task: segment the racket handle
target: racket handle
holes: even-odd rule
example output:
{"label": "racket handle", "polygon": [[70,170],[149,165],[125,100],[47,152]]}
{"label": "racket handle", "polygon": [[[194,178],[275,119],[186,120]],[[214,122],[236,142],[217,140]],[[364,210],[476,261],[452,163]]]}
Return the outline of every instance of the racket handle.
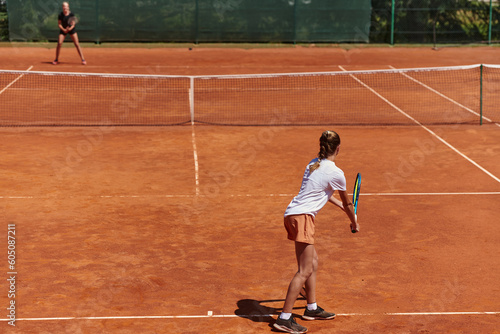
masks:
{"label": "racket handle", "polygon": [[[351,231],[352,233],[356,233],[357,231],[353,229]],[[357,223],[357,215],[355,212],[355,218]]]}

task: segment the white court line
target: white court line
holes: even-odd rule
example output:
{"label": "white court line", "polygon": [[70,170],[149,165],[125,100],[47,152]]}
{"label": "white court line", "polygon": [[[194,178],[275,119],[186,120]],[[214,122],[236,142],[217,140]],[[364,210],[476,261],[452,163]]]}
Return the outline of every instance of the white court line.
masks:
{"label": "white court line", "polygon": [[[132,198],[130,199],[145,198],[193,198],[197,195],[175,195],[163,194],[161,195],[101,195],[93,196],[89,195],[75,196],[6,196],[0,196],[0,199],[50,199],[65,198],[63,199],[72,198],[103,198],[107,199],[120,198]],[[458,196],[485,195],[500,195],[500,192],[490,191],[492,192],[441,192],[433,193],[429,192],[413,193],[360,193],[360,196]],[[220,195],[220,197],[262,197],[293,197],[297,194],[230,194],[226,195]],[[204,195],[198,195],[201,197],[207,197]]]}
{"label": "white court line", "polygon": [[[473,110],[467,107],[452,99],[420,81],[403,72],[398,72],[401,74],[411,80],[419,84],[440,96],[471,113],[479,117],[481,117],[481,115]],[[482,116],[483,119],[500,127],[500,124],[492,121],[492,120],[485,116]],[[388,66],[392,69],[397,70],[397,68],[396,68],[391,65]]]}
{"label": "white court line", "polygon": [[72,196],[65,196],[67,195],[61,196],[0,196],[0,199],[46,199],[69,198],[134,198],[132,199],[139,198],[191,198],[196,195],[175,195],[163,194],[161,195],[98,195],[94,196],[90,195]]}
{"label": "white court line", "polygon": [[[215,315],[210,311],[205,315],[185,315],[163,316],[113,316],[91,317],[56,317],[34,318],[17,318],[16,321],[52,321],[75,320],[112,320],[141,319],[193,319],[216,318],[251,318],[276,317],[276,314],[265,314],[257,315],[253,314],[249,315],[237,315],[233,314],[225,315]],[[500,315],[500,312],[478,312],[419,312],[397,313],[341,313],[336,316],[342,317],[365,316],[443,316],[466,315]],[[0,319],[0,321],[12,321],[9,319]]]}
{"label": "white court line", "polygon": [[[465,159],[488,175],[500,184],[500,179],[471,159],[457,149],[424,125],[408,114],[377,92],[372,88],[359,79],[350,73],[349,76],[376,95],[381,99],[403,115],[408,118],[421,127],[433,136]],[[339,65],[339,68],[346,72],[347,72],[343,67]]]}
{"label": "white court line", "polygon": [[200,193],[199,184],[199,169],[198,154],[197,149],[195,132],[194,113],[194,77],[190,77],[189,100],[191,119],[191,125],[193,153],[195,173],[195,191],[197,197]]}
{"label": "white court line", "polygon": [[[456,195],[500,195],[500,191],[498,192],[445,192],[433,193],[429,192],[415,193],[360,193],[359,196],[420,196],[435,195],[439,196]],[[297,195],[295,194],[236,194],[231,194],[227,197],[293,197]]]}
{"label": "white court line", "polygon": [[[15,79],[4,88],[0,91],[0,95],[1,94],[5,91],[11,86],[25,75],[25,73],[22,74]],[[26,71],[30,71],[33,67],[33,65],[29,67]]]}
{"label": "white court line", "polygon": [[199,166],[197,149],[195,131],[195,127],[193,123],[191,124],[192,132],[192,136],[193,156],[194,160],[195,176],[195,184],[196,188],[195,190],[196,196],[198,196],[200,192],[199,185]]}
{"label": "white court line", "polygon": [[431,193],[427,193],[423,192],[425,193],[361,193],[358,195],[363,196],[430,196],[435,195],[439,196],[458,195],[467,195],[465,196],[474,195],[500,195],[500,192],[453,192]]}

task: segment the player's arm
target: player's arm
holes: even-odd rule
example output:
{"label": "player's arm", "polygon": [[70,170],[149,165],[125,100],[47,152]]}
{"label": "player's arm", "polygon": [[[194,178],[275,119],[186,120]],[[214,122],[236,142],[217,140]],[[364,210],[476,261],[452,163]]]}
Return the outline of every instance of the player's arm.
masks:
{"label": "player's arm", "polygon": [[349,218],[351,222],[350,227],[351,225],[351,230],[354,231],[359,232],[359,225],[357,222],[357,218],[354,212],[354,209],[353,204],[350,199],[348,195],[347,191],[342,191],[338,190],[341,199],[344,210]]}
{"label": "player's arm", "polygon": [[68,29],[63,27],[62,25],[62,21],[60,20],[58,20],[58,25],[59,29],[65,33],[68,33],[69,31]]}
{"label": "player's arm", "polygon": [[340,201],[340,200],[336,198],[332,195],[329,199],[329,202],[335,205],[344,211],[344,209],[342,201]]}

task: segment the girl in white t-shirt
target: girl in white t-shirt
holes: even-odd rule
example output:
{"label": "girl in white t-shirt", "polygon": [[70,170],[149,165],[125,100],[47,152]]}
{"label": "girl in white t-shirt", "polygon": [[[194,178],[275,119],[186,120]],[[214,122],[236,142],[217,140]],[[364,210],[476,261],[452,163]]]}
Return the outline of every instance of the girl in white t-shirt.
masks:
{"label": "girl in white t-shirt", "polygon": [[[288,239],[295,241],[295,250],[299,269],[290,283],[282,312],[273,326],[282,331],[293,333],[305,333],[308,329],[296,323],[292,316],[293,306],[300,293],[303,286],[305,286],[307,301],[307,307],[302,318],[308,320],[324,319],[334,319],[336,314],[327,312],[317,306],[315,293],[318,262],[318,256],[314,247],[315,217],[318,212],[328,201],[345,211],[351,222],[350,227],[353,232],[359,232],[359,226],[353,210],[353,205],[346,191],[346,181],[343,171],[334,164],[340,148],[340,137],[335,131],[324,131],[320,139],[320,150],[317,158],[313,159],[306,167],[299,193],[291,202],[285,211],[284,224],[288,234]],[[339,193],[341,201],[332,196],[335,191]]]}

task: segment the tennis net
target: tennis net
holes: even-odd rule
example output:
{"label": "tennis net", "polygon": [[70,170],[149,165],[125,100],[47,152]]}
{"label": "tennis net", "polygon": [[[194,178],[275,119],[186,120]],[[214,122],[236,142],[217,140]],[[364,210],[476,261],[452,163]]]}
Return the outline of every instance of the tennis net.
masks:
{"label": "tennis net", "polygon": [[132,125],[155,126],[197,123],[224,125],[391,125],[480,123],[483,114],[483,121],[500,122],[500,112],[497,107],[500,87],[500,66],[488,65],[473,65],[469,66],[365,71],[345,71],[314,73],[202,76],[133,75],[16,71],[0,71],[0,126],[71,126]]}

